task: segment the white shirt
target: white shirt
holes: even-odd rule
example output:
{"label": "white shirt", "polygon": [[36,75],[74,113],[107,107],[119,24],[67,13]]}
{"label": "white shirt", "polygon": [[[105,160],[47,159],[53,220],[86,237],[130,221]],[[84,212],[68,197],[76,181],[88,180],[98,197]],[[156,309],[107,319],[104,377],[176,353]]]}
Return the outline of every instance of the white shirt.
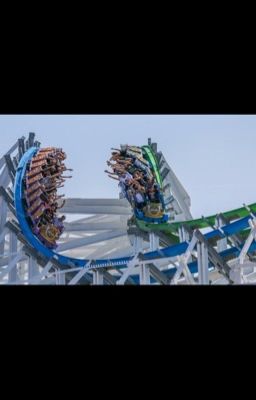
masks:
{"label": "white shirt", "polygon": [[137,203],[143,203],[144,201],[144,199],[142,195],[140,194],[142,193],[137,192],[135,195],[135,196]]}

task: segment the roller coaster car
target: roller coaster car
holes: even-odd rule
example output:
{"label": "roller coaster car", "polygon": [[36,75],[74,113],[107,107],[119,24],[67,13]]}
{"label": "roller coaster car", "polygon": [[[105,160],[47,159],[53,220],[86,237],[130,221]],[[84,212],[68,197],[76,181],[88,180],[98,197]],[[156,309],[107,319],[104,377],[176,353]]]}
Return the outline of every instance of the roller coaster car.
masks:
{"label": "roller coaster car", "polygon": [[164,214],[164,213],[162,209],[162,204],[160,203],[155,203],[151,202],[153,203],[149,203],[143,210],[145,217],[154,218],[162,218]]}
{"label": "roller coaster car", "polygon": [[[48,248],[53,249],[57,248],[57,244],[56,242],[60,237],[64,229],[62,222],[64,217],[57,219],[57,210],[62,207],[56,206],[55,191],[57,194],[58,180],[66,168],[63,162],[67,155],[60,149],[49,147],[38,151],[38,152],[27,165],[26,173],[23,181],[24,187],[23,185],[26,213],[31,229],[35,236]],[[52,172],[52,168],[58,162],[59,173]],[[60,181],[65,181],[64,176]],[[52,190],[54,194],[49,195]]]}
{"label": "roller coaster car", "polygon": [[59,230],[52,224],[48,224],[50,225],[43,225],[39,230],[40,236],[48,242],[51,246],[56,247],[56,241],[59,238],[60,234]]}
{"label": "roller coaster car", "polygon": [[152,202],[143,208],[143,210],[139,210],[135,207],[135,212],[136,218],[137,218],[146,222],[155,223],[163,223],[168,221],[168,215],[164,213],[161,203],[154,203]]}
{"label": "roller coaster car", "polygon": [[[111,159],[106,163],[112,167],[113,172],[104,171],[109,174],[109,177],[119,181],[119,185],[121,189],[122,197],[126,198],[134,211],[135,217],[146,222],[155,223],[165,223],[168,219],[168,215],[165,214],[165,205],[163,196],[162,181],[161,177],[157,169],[157,163],[153,156],[148,156],[148,153],[141,147],[125,145],[121,145],[121,149],[112,149],[118,152],[112,153]],[[115,161],[117,164],[111,164],[111,161]]]}

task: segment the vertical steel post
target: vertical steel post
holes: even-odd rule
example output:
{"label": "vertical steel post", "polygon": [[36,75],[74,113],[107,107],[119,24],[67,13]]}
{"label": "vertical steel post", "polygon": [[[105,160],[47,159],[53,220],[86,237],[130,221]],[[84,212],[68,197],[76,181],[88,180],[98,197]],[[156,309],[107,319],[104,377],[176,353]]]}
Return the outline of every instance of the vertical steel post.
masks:
{"label": "vertical steel post", "polygon": [[103,272],[97,269],[98,270],[93,271],[93,285],[103,285],[104,283],[104,276]]}
{"label": "vertical steel post", "polygon": [[[3,198],[1,196],[0,199],[0,234],[3,232],[7,217],[7,205]],[[5,241],[5,237],[2,242],[0,244],[0,254],[2,254],[4,253]]]}
{"label": "vertical steel post", "polygon": [[151,232],[149,233],[150,247],[150,251],[154,251],[158,249],[159,247],[159,237],[154,234],[156,233]]}
{"label": "vertical steel post", "polygon": [[134,246],[133,244],[134,250],[134,254],[136,254],[142,251],[143,245],[143,240],[140,236],[136,235],[135,234],[134,242]]}
{"label": "vertical steel post", "polygon": [[208,254],[208,250],[205,244],[200,242],[199,241],[197,245],[198,265],[198,278],[199,284],[209,284],[209,265]]}
{"label": "vertical steel post", "polygon": [[[16,235],[12,232],[10,232],[9,252],[9,259],[8,266],[9,266],[12,260],[16,257],[17,251],[17,239]],[[17,264],[15,264],[15,265],[9,273],[8,275],[8,279],[9,283],[13,283],[17,281]]]}
{"label": "vertical steel post", "polygon": [[149,285],[150,283],[150,272],[149,268],[146,264],[142,263],[140,266],[140,285]]}
{"label": "vertical steel post", "polygon": [[[227,249],[227,238],[224,238],[217,241],[217,250],[219,253]],[[223,225],[222,219],[221,218],[217,216],[215,220],[215,223],[218,228],[221,228]]]}
{"label": "vertical steel post", "polygon": [[37,263],[34,257],[30,256],[28,262],[28,278],[29,280],[34,277],[38,275],[39,275],[39,268]]}

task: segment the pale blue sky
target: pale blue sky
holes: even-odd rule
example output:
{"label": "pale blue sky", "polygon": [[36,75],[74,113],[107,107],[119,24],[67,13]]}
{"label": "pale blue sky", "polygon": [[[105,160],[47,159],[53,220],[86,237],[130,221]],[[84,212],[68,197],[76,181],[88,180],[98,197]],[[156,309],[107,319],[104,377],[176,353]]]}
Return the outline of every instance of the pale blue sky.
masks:
{"label": "pale blue sky", "polygon": [[158,142],[158,147],[164,154],[170,165],[190,195],[192,203],[191,209],[193,217],[198,217],[242,206],[243,203],[256,203],[255,173],[256,169],[256,116],[246,116],[232,115],[228,116],[172,115],[116,115],[80,115],[0,115],[0,158],[18,138],[31,132],[35,132],[38,140],[45,146],[49,145],[62,147],[68,154],[67,165],[74,170],[73,179],[66,182],[65,194],[70,197],[99,198],[118,197],[118,191],[117,184],[108,178],[104,172],[111,147],[116,147],[123,143],[138,145],[146,144],[149,137],[154,141]]}

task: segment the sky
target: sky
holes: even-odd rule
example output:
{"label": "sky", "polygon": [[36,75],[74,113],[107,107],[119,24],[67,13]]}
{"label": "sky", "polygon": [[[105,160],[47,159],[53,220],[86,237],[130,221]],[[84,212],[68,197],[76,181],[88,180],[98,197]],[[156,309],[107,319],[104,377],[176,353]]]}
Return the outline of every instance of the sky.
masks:
{"label": "sky", "polygon": [[119,147],[120,144],[141,145],[147,144],[148,137],[158,144],[158,149],[162,151],[169,164],[191,197],[191,212],[194,218],[217,213],[240,207],[244,204],[256,203],[256,193],[254,180],[256,161],[256,116],[251,115],[95,115],[0,115],[0,159],[21,136],[27,136],[29,132],[35,132],[37,140],[41,141],[41,147],[53,146],[62,147],[68,155],[66,166],[74,169],[73,178],[66,181],[65,192],[67,197],[80,198],[118,198],[119,194],[117,183],[107,177],[104,171],[107,167],[106,162],[110,155],[111,147]]}

